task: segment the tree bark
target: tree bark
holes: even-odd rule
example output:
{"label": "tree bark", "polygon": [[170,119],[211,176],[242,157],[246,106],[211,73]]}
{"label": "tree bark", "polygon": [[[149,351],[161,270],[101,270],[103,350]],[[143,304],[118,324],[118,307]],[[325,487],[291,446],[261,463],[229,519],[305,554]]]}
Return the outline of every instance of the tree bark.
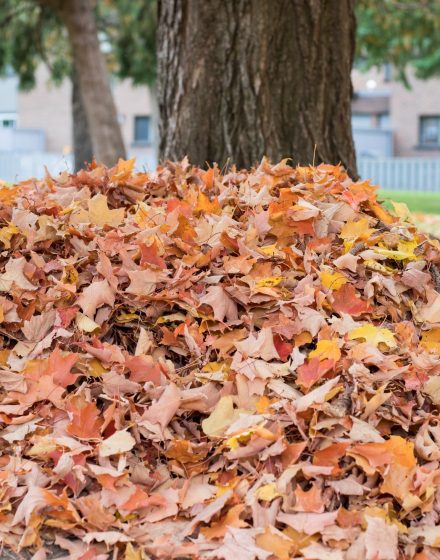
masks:
{"label": "tree bark", "polygon": [[104,58],[100,48],[94,11],[94,2],[90,0],[37,0],[43,5],[49,6],[56,11],[67,30],[75,68],[78,78],[93,147],[94,156],[101,162],[107,165],[112,165],[116,163],[119,157],[125,157],[125,150],[121,133]]}
{"label": "tree bark", "polygon": [[82,99],[78,78],[74,69],[71,76],[72,87],[72,131],[74,154],[74,167],[75,173],[87,164],[93,160],[93,151],[91,138],[84,105]]}
{"label": "tree bark", "polygon": [[192,163],[201,165],[215,161],[222,165],[229,159],[240,167],[254,165],[266,154],[274,161],[291,156],[293,163],[308,164],[323,162],[343,163],[352,176],[356,176],[356,162],[351,130],[351,71],[355,41],[354,0],[159,0],[158,53],[158,91],[160,114],[160,158],[179,159],[188,154]]}

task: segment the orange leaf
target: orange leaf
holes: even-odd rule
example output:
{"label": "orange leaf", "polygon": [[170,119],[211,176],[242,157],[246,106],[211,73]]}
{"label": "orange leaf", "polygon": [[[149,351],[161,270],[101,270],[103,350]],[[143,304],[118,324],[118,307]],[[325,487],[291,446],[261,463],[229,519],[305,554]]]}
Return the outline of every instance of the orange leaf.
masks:
{"label": "orange leaf", "polygon": [[212,201],[203,193],[199,193],[198,198],[198,202],[196,207],[194,211],[195,214],[206,214],[204,213],[213,214],[221,214],[221,207],[217,198]]}
{"label": "orange leaf", "polygon": [[229,527],[244,528],[248,526],[246,522],[239,518],[246,506],[243,504],[239,504],[230,508],[224,517],[223,517],[218,521],[212,523],[210,527],[205,527],[201,529],[202,534],[209,539],[218,539],[224,537],[228,528]]}
{"label": "orange leaf", "polygon": [[47,368],[48,372],[52,375],[55,383],[63,387],[73,384],[76,382],[78,375],[70,373],[71,369],[78,359],[78,355],[73,353],[62,353],[57,347],[49,357]]}
{"label": "orange leaf", "polygon": [[71,422],[67,427],[67,432],[72,435],[81,439],[101,439],[100,429],[104,421],[100,414],[100,413],[95,404],[84,401],[79,397],[73,397],[69,403],[68,408],[69,412],[73,415]]}

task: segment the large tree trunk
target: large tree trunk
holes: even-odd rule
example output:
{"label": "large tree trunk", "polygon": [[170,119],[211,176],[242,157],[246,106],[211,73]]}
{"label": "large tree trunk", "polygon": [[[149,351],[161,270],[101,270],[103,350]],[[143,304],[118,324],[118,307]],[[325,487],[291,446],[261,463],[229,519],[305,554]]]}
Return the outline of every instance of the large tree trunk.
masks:
{"label": "large tree trunk", "polygon": [[324,161],[331,163],[342,162],[352,175],[356,176],[356,164],[351,129],[351,72],[355,37],[355,24],[353,0],[159,0],[158,57],[158,90],[161,124],[160,157],[180,160],[186,154],[192,163],[201,165],[215,161],[222,165],[229,159],[240,167],[253,165],[265,154],[273,160],[291,156],[294,163],[308,164]]}
{"label": "large tree trunk", "polygon": [[72,52],[74,64],[78,77],[92,142],[94,155],[98,160],[108,165],[114,165],[119,157],[125,157],[125,151],[121,133],[104,58],[100,48],[94,11],[94,2],[90,0],[37,0],[43,5],[49,6],[56,10],[67,30]]}
{"label": "large tree trunk", "polygon": [[72,129],[74,160],[74,167],[75,173],[87,163],[92,161],[93,157],[93,150],[87,118],[81,94],[78,78],[74,69],[71,76],[72,88]]}

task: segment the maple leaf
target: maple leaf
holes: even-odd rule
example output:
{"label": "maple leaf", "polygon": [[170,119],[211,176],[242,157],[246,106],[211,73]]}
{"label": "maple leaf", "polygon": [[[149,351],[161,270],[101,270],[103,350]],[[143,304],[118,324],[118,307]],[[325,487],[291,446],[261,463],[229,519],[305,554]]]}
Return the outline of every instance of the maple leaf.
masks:
{"label": "maple leaf", "polygon": [[33,291],[38,289],[38,287],[31,283],[23,273],[27,263],[24,257],[21,257],[16,259],[9,259],[5,266],[5,272],[0,275],[0,292],[10,292],[13,286],[19,289]]}
{"label": "maple leaf", "polygon": [[243,560],[266,560],[272,553],[259,547],[255,543],[255,538],[261,532],[257,529],[246,529],[230,527],[227,531],[222,545],[212,552],[205,555],[209,558],[222,558],[225,560],[233,560],[239,558]]}
{"label": "maple leaf", "polygon": [[99,455],[102,457],[108,457],[116,454],[120,454],[131,450],[134,446],[136,442],[129,432],[125,430],[121,430],[116,432],[106,439],[102,441],[99,445]]}
{"label": "maple leaf", "polygon": [[147,296],[154,292],[156,288],[156,284],[163,279],[163,276],[152,270],[140,270],[128,271],[128,275],[130,279],[130,284],[126,290],[127,293],[132,294],[139,296]]}
{"label": "maple leaf", "polygon": [[298,367],[297,382],[301,387],[308,389],[323,377],[327,373],[334,368],[335,360],[331,359],[321,359],[318,357],[313,357],[304,364]]}
{"label": "maple leaf", "polygon": [[[201,531],[204,536],[209,539],[218,539],[224,537],[229,527],[244,528],[249,525],[239,517],[244,511],[246,506],[243,504],[237,504],[229,509],[224,517],[217,521],[212,522],[209,527],[202,527]],[[262,548],[266,548],[263,545]]]}
{"label": "maple leaf", "polygon": [[78,298],[76,302],[81,308],[86,316],[90,318],[93,318],[98,308],[105,304],[106,304],[112,307],[115,301],[115,294],[107,280],[93,282],[85,288]]}
{"label": "maple leaf", "polygon": [[78,376],[70,372],[72,368],[78,360],[78,355],[74,353],[62,353],[57,347],[50,355],[47,366],[47,371],[53,376],[54,382],[63,387],[66,387],[76,382]]}
{"label": "maple leaf", "polygon": [[155,266],[163,270],[167,270],[167,265],[165,259],[160,256],[159,251],[159,245],[155,239],[151,245],[147,245],[144,243],[140,243],[139,246],[141,258],[140,259],[140,266],[143,267],[147,264]]}
{"label": "maple leaf", "polygon": [[341,287],[348,282],[348,278],[341,273],[336,271],[327,270],[323,270],[320,274],[321,283],[325,288],[333,290],[337,290]]}
{"label": "maple leaf", "polygon": [[377,347],[380,344],[384,344],[390,348],[394,348],[397,344],[394,335],[389,329],[377,327],[371,324],[368,324],[357,328],[348,333],[348,340],[361,339],[365,339],[365,341],[372,344]]}
{"label": "maple leaf", "polygon": [[100,227],[107,225],[114,227],[118,227],[121,223],[123,221],[125,212],[124,208],[109,209],[108,206],[107,196],[100,194],[98,194],[88,201],[88,206],[90,221],[92,224]]}
{"label": "maple leaf", "polygon": [[212,201],[203,193],[200,192],[198,195],[197,205],[194,211],[194,213],[198,214],[202,213],[215,214],[221,214],[221,207],[217,198]]}
{"label": "maple leaf", "polygon": [[294,348],[292,343],[284,341],[280,336],[276,335],[273,338],[273,342],[280,359],[283,361],[287,360]]}
{"label": "maple leaf", "polygon": [[263,533],[257,535],[255,539],[257,546],[271,553],[277,558],[281,560],[289,560],[297,550],[297,546],[294,541],[282,532],[271,526],[270,526],[265,529]]}
{"label": "maple leaf", "polygon": [[368,312],[370,309],[370,305],[359,297],[354,286],[350,284],[345,284],[339,289],[333,292],[333,308],[340,313],[345,313],[356,317]]}
{"label": "maple leaf", "polygon": [[238,318],[238,314],[237,305],[222,286],[218,285],[219,286],[212,286],[208,287],[205,295],[200,298],[200,303],[209,305],[214,310],[214,318],[218,321],[223,322],[225,318],[229,321],[236,321]]}
{"label": "maple leaf", "polygon": [[338,392],[337,389],[335,393],[335,387],[339,381],[339,377],[337,377],[328,381],[321,386],[315,389],[304,396],[299,398],[295,402],[295,407],[296,411],[301,412],[306,411],[310,407],[315,404],[320,404],[324,402]]}
{"label": "maple leaf", "polygon": [[109,170],[109,177],[112,182],[116,182],[123,181],[129,178],[134,170],[135,162],[134,158],[126,160],[120,158],[116,166]]}
{"label": "maple leaf", "polygon": [[369,238],[374,231],[374,229],[367,227],[369,226],[369,222],[367,218],[363,218],[356,221],[347,222],[342,226],[341,231],[339,235],[342,239],[353,242],[359,239],[366,240]]}
{"label": "maple leaf", "polygon": [[100,429],[103,423],[103,419],[100,415],[99,411],[94,403],[89,403],[82,400],[78,397],[74,397],[68,404],[68,409],[72,416],[71,422],[67,427],[67,432],[72,435],[81,439],[101,439]]}
{"label": "maple leaf", "polygon": [[216,406],[208,418],[204,419],[202,422],[202,428],[205,434],[211,437],[221,436],[229,425],[231,425],[237,414],[233,406],[233,400],[231,396],[223,396],[218,402]]}
{"label": "maple leaf", "polygon": [[235,346],[244,356],[259,357],[266,361],[274,359],[279,359],[279,355],[275,346],[272,330],[271,328],[264,328],[259,331],[257,335],[250,333],[248,338],[244,340],[236,342]]}
{"label": "maple leaf", "polygon": [[322,361],[323,360],[330,360],[336,363],[341,357],[341,352],[339,348],[337,339],[333,339],[331,340],[323,340],[319,341],[315,349],[309,353],[309,358],[317,358]]}
{"label": "maple leaf", "polygon": [[142,421],[147,421],[153,424],[159,424],[163,430],[171,420],[181,403],[181,392],[175,384],[171,383],[166,386],[166,387],[160,398],[147,409],[142,416]]}

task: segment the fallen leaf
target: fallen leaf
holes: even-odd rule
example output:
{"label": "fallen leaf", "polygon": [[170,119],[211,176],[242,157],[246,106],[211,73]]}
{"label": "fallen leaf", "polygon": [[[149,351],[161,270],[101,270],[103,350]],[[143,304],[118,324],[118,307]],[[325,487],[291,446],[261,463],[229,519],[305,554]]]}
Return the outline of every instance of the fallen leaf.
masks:
{"label": "fallen leaf", "polygon": [[102,457],[108,457],[114,455],[123,453],[129,451],[133,448],[136,443],[135,439],[131,435],[127,430],[121,430],[116,432],[112,436],[102,441],[99,445],[99,455]]}

